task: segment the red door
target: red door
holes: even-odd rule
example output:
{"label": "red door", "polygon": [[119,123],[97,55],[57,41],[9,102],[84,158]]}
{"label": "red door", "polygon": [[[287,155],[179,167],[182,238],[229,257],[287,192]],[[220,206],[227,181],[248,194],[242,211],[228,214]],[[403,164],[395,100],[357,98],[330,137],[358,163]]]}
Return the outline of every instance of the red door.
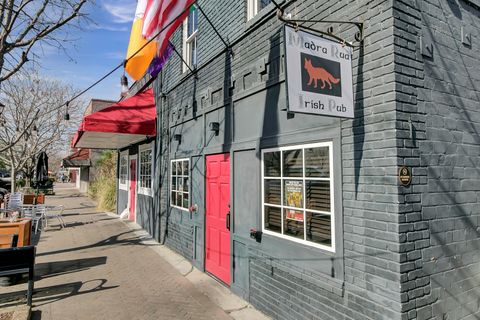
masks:
{"label": "red door", "polygon": [[229,206],[230,198],[230,155],[228,154],[206,156],[206,251],[205,266],[206,270],[225,283],[230,285],[230,223],[231,219]]}
{"label": "red door", "polygon": [[129,220],[134,221],[135,219],[135,215],[136,201],[135,203],[136,197],[136,160],[134,159],[130,161],[130,181],[129,185],[130,185],[129,191],[130,197],[129,218]]}

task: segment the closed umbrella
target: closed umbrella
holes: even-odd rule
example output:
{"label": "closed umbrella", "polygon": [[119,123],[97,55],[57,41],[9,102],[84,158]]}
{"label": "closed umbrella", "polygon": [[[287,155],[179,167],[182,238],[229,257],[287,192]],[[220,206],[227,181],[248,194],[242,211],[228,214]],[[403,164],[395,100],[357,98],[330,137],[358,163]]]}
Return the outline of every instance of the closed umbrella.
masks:
{"label": "closed umbrella", "polygon": [[47,152],[42,151],[38,156],[36,166],[35,178],[37,189],[38,189],[39,184],[44,184],[49,180],[48,173],[48,157],[46,153]]}

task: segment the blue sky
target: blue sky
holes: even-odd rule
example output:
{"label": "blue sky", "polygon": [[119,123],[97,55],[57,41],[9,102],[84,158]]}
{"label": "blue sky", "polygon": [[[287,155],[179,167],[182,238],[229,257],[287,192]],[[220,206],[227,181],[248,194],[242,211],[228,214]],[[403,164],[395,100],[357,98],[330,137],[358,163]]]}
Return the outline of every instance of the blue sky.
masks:
{"label": "blue sky", "polygon": [[[95,4],[90,4],[84,11],[94,23],[85,23],[84,30],[76,30],[70,36],[74,41],[66,44],[68,55],[54,48],[44,47],[40,61],[41,73],[49,77],[68,82],[81,90],[85,89],[125,59],[131,28],[136,6],[136,0],[97,0]],[[120,96],[120,78],[123,73],[123,67],[90,91],[84,95],[84,99],[96,98],[118,100]]]}

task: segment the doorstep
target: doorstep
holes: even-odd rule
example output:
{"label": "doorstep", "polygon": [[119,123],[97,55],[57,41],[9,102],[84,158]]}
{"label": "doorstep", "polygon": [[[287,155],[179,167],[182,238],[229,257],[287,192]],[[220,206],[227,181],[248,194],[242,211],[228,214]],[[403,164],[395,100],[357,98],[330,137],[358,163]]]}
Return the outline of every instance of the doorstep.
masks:
{"label": "doorstep", "polygon": [[[271,319],[256,309],[248,302],[231,292],[231,290],[218,282],[218,281],[197,269],[187,259],[173,251],[164,245],[161,245],[157,242],[144,230],[136,223],[126,220],[122,220],[140,239],[142,244],[151,245],[150,248],[170,264],[194,285],[197,289],[210,298],[211,301],[221,308],[234,319],[239,320],[255,319],[258,320],[267,320]],[[107,214],[113,217],[120,218],[116,214],[109,212]]]}

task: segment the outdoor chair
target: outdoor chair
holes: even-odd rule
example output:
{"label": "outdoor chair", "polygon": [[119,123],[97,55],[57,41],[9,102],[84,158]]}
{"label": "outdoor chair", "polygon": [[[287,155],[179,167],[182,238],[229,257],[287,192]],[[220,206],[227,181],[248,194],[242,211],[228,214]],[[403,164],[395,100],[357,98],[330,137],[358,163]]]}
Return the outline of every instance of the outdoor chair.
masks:
{"label": "outdoor chair", "polygon": [[37,233],[39,225],[41,222],[43,228],[45,221],[46,213],[46,209],[45,205],[36,205],[34,206],[24,207],[23,210],[23,215],[25,218],[29,218],[31,219],[33,224],[32,226],[35,230],[35,234]]}
{"label": "outdoor chair", "polygon": [[23,203],[23,193],[19,192],[15,192],[13,193],[7,194],[5,199],[6,199],[5,205],[6,209],[18,209]]}
{"label": "outdoor chair", "polygon": [[46,212],[46,223],[48,226],[48,218],[56,218],[59,222],[61,227],[64,228],[65,228],[65,223],[62,215],[64,210],[64,206],[63,205],[59,205],[57,206],[46,206],[47,211]]}
{"label": "outdoor chair", "polygon": [[11,215],[11,214],[15,212],[15,210],[6,209],[0,208],[0,220],[4,219],[8,219]]}
{"label": "outdoor chair", "polygon": [[0,276],[4,276],[21,274],[28,273],[29,275],[28,280],[27,303],[28,307],[32,305],[32,298],[34,287],[34,275],[35,253],[35,246],[24,246],[24,247],[0,249]]}

